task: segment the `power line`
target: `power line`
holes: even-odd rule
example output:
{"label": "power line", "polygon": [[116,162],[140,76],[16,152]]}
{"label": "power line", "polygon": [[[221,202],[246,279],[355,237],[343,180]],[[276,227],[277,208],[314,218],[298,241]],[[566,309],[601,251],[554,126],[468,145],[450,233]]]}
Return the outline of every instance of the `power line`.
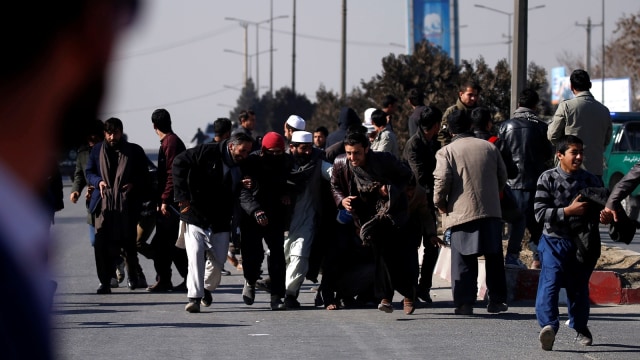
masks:
{"label": "power line", "polygon": [[236,26],[229,26],[205,33],[189,38],[169,44],[155,47],[134,52],[115,58],[111,61],[120,61],[136,57],[154,54],[155,53],[171,50],[175,48],[182,47],[194,43],[209,39],[210,38],[216,37],[225,33],[235,30]]}
{"label": "power line", "polygon": [[98,116],[133,113],[137,112],[155,110],[153,109],[168,107],[172,105],[175,105],[193,101],[212,96],[228,90],[230,90],[226,88],[218,90],[195,96],[158,105],[145,107],[141,108],[134,108],[125,110],[115,111],[107,111],[103,112]]}

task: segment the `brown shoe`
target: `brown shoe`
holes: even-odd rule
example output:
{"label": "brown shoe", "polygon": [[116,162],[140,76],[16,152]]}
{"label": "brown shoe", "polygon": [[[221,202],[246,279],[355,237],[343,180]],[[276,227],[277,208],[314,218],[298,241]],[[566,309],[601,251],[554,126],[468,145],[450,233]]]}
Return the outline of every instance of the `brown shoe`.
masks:
{"label": "brown shoe", "polygon": [[227,255],[227,259],[229,263],[233,266],[237,268],[239,264],[239,262],[235,255],[229,251]]}
{"label": "brown shoe", "polygon": [[405,314],[407,315],[411,315],[415,310],[414,302],[410,299],[408,298],[404,298],[403,305],[403,309]]}
{"label": "brown shoe", "polygon": [[381,303],[378,306],[378,310],[382,311],[386,313],[392,313],[393,311],[393,307],[390,301],[386,299],[382,299]]}

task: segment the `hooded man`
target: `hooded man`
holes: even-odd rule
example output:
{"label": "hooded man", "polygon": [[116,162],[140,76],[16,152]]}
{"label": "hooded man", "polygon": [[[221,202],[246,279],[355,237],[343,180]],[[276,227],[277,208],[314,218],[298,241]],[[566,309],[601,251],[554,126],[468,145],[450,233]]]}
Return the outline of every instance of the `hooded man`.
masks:
{"label": "hooded man", "polygon": [[342,141],[345,137],[349,128],[355,125],[361,125],[361,121],[356,112],[352,108],[346,107],[342,107],[339,115],[338,124],[339,128],[331,133],[327,138],[326,145],[325,149],[329,147],[334,144]]}

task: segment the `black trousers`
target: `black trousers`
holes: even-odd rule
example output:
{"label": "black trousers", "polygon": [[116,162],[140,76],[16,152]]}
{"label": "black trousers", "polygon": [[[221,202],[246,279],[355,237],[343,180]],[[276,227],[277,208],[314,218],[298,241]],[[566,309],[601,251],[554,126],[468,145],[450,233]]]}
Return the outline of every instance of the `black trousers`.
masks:
{"label": "black trousers", "polygon": [[267,265],[271,283],[271,294],[276,295],[282,298],[285,294],[285,272],[286,270],[284,252],[284,220],[278,218],[270,217],[268,226],[260,226],[252,217],[244,216],[241,225],[241,249],[243,270],[244,278],[248,283],[253,284],[260,278],[260,273],[264,259],[263,239],[270,251],[270,257]]}
{"label": "black trousers", "polygon": [[174,263],[180,275],[185,279],[188,271],[187,266],[187,259],[186,250],[178,248],[175,245],[179,229],[179,218],[173,214],[165,216],[159,213],[156,220],[156,232],[151,242],[151,246],[154,256],[154,267],[158,277],[158,281],[171,281],[172,273],[171,265]]}
{"label": "black trousers", "polygon": [[403,231],[388,229],[375,237],[372,244],[374,257],[375,271],[375,296],[381,299],[392,301],[395,289],[405,297],[413,300],[415,297],[417,278],[417,274],[415,270],[415,263],[417,263],[417,251],[411,242],[405,237],[397,237],[398,232],[402,235]]}
{"label": "black trousers", "polygon": [[109,233],[113,230],[113,226],[104,226],[96,231],[94,250],[97,272],[100,283],[105,286],[109,286],[111,279],[115,277],[116,260],[120,254],[120,249],[125,258],[125,263],[129,279],[134,283],[137,283],[139,264],[136,247],[136,223],[132,222],[134,225],[122,230],[120,234],[124,234],[121,238],[116,239]]}

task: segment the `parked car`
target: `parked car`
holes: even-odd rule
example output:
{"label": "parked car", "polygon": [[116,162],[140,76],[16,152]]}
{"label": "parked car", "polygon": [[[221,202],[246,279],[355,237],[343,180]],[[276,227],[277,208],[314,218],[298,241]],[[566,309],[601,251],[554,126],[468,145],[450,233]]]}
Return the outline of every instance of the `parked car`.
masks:
{"label": "parked car", "polygon": [[[613,123],[612,140],[605,150],[604,157],[605,165],[604,163],[603,179],[604,185],[611,190],[633,166],[640,161],[640,112],[617,112],[611,114]],[[634,191],[627,199],[623,200],[622,205],[631,218],[639,219],[640,211],[640,186],[634,190]]]}

